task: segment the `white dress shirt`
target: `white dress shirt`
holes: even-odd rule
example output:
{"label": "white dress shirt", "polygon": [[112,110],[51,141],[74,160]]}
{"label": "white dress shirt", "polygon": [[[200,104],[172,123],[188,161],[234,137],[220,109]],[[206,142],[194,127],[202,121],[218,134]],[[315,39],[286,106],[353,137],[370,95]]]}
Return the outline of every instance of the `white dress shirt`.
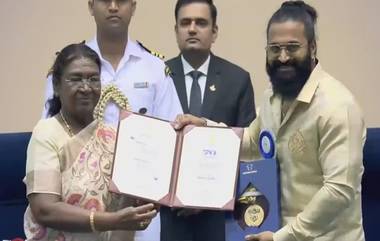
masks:
{"label": "white dress shirt", "polygon": [[[195,69],[187,62],[185,58],[181,54],[181,59],[182,61],[185,78],[186,89],[188,105],[190,105],[190,100],[191,88],[193,81],[192,77],[190,76],[190,72],[194,71]],[[210,54],[207,59],[197,70],[198,71],[202,73],[203,74],[199,77],[198,82],[200,86],[201,92],[201,100],[203,104],[203,100],[205,89],[208,71],[210,60]]]}

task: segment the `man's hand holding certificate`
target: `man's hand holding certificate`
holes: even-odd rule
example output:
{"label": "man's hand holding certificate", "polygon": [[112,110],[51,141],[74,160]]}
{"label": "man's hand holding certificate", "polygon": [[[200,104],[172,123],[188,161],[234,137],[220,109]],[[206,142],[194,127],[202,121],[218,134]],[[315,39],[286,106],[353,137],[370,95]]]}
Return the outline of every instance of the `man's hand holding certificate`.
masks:
{"label": "man's hand holding certificate", "polygon": [[232,210],[234,206],[235,196],[236,177],[238,172],[239,153],[243,130],[239,128],[213,127],[198,127],[190,125],[180,131],[176,131],[171,123],[164,121],[128,112],[123,112],[119,127],[112,178],[111,190],[172,207],[186,207],[206,209]]}

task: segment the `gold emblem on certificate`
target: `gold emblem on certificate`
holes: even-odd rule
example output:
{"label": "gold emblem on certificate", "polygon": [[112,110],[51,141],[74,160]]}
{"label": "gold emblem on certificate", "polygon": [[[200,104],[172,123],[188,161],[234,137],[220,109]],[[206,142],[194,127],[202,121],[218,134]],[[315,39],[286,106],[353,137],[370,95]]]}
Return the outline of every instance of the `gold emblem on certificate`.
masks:
{"label": "gold emblem on certificate", "polygon": [[268,215],[269,208],[269,204],[265,196],[259,191],[251,184],[249,184],[245,191],[239,198],[235,208],[234,215],[235,219],[237,219],[240,226],[244,229],[250,227],[260,227]]}

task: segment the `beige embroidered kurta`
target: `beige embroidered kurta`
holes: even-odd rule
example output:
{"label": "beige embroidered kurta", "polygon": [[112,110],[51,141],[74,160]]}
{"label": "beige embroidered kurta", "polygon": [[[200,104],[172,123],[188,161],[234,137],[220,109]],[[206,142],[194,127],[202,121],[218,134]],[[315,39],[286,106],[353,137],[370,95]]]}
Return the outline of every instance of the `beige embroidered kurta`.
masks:
{"label": "beige embroidered kurta", "polygon": [[281,119],[281,96],[274,95],[271,89],[267,91],[258,117],[245,131],[243,145],[243,154],[247,160],[258,157],[257,147],[260,130],[269,130],[274,133],[276,140],[277,157],[280,166],[281,194],[281,212],[283,227],[274,234],[274,241],[304,241],[308,240],[323,241],[364,241],[362,222],[361,199],[361,180],[363,172],[362,153],[366,131],[360,109],[350,91],[339,82],[324,71],[318,63],[309,79],[294,102],[290,105],[285,115]]}

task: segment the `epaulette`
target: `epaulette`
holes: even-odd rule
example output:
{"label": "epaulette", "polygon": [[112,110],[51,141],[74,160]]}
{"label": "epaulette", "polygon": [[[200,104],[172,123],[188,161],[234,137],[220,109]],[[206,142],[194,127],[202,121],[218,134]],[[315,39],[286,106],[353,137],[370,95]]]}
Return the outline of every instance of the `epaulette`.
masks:
{"label": "epaulette", "polygon": [[172,73],[170,69],[166,64],[165,66],[165,75],[168,76],[170,75],[172,78]]}
{"label": "epaulette", "polygon": [[153,51],[152,51],[144,46],[141,42],[137,41],[138,44],[145,50],[151,54],[161,59],[164,59],[165,58],[164,55],[161,54],[157,52]]}
{"label": "epaulette", "polygon": [[53,74],[53,66],[50,68],[49,69],[47,73],[46,78]]}

